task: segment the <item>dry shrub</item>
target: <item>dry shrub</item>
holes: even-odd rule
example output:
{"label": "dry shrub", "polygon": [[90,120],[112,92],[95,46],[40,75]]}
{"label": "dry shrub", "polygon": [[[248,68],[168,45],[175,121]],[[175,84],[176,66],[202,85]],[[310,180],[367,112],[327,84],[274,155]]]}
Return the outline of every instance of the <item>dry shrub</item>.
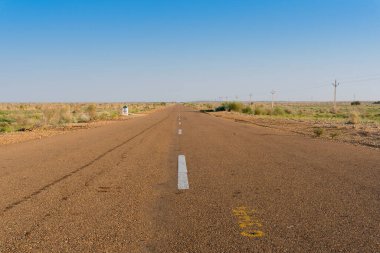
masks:
{"label": "dry shrub", "polygon": [[14,117],[15,121],[13,128],[18,131],[22,131],[29,130],[33,128],[38,127],[41,123],[39,119],[37,117],[24,114],[19,114]]}
{"label": "dry shrub", "polygon": [[86,111],[88,114],[90,118],[90,120],[95,120],[97,116],[97,108],[95,104],[90,104],[86,109]]}
{"label": "dry shrub", "polygon": [[59,124],[64,124],[71,123],[73,119],[70,106],[64,106],[60,109],[59,116]]}
{"label": "dry shrub", "polygon": [[15,121],[18,126],[25,127],[25,126],[30,124],[30,119],[24,114],[20,114],[15,117]]}
{"label": "dry shrub", "polygon": [[332,109],[331,107],[329,111],[331,114],[335,114],[339,113],[339,109],[337,107],[336,110],[333,106]]}
{"label": "dry shrub", "polygon": [[[0,103],[0,132],[7,132],[31,130],[31,129],[45,126],[54,127],[70,123],[82,122],[82,123],[100,119],[105,120],[116,119],[120,116],[121,108],[126,103],[102,103],[98,104],[78,103],[73,103],[69,104],[59,103],[40,104],[34,103]],[[128,104],[131,110],[129,111],[141,112],[159,107],[165,105],[165,103],[137,103],[133,104]]]}
{"label": "dry shrub", "polygon": [[264,107],[262,106],[257,106],[256,108],[255,106],[254,113],[256,115],[265,115],[266,113],[266,111]]}
{"label": "dry shrub", "polygon": [[238,102],[229,102],[227,106],[228,106],[228,110],[230,111],[241,112],[244,107],[244,105],[242,103]]}
{"label": "dry shrub", "polygon": [[249,114],[253,114],[253,111],[251,107],[250,106],[246,106],[246,107],[242,109],[242,113]]}
{"label": "dry shrub", "polygon": [[107,120],[111,118],[111,113],[106,111],[105,111],[101,113],[100,114],[98,118],[100,120]]}
{"label": "dry shrub", "polygon": [[331,134],[330,132],[330,137],[333,139],[337,137],[339,134],[338,132],[332,132]]}
{"label": "dry shrub", "polygon": [[284,115],[285,113],[284,109],[280,107],[276,106],[273,111],[273,115]]}
{"label": "dry shrub", "polygon": [[318,128],[320,127],[316,128],[315,127],[314,131],[313,131],[316,137],[320,137],[324,132],[324,129],[322,128]]}
{"label": "dry shrub", "polygon": [[359,112],[355,111],[351,111],[353,112],[350,112],[349,117],[349,121],[346,123],[351,124],[358,124],[360,121],[360,116]]}
{"label": "dry shrub", "polygon": [[207,109],[213,109],[213,105],[211,104],[207,104],[205,105]]}
{"label": "dry shrub", "polygon": [[90,121],[91,120],[89,115],[85,114],[86,113],[82,113],[78,116],[77,121],[79,123],[85,123]]}
{"label": "dry shrub", "polygon": [[43,117],[44,121],[46,125],[57,125],[59,122],[59,116],[57,112],[54,108],[50,107],[46,107],[42,109]]}

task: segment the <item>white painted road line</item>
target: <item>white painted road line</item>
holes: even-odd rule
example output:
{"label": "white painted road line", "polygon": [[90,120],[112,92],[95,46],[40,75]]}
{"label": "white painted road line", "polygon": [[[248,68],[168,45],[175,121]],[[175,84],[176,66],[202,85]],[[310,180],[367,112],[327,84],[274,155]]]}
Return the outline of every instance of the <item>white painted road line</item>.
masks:
{"label": "white painted road line", "polygon": [[179,129],[178,132],[179,135],[183,134],[182,133],[182,129]]}
{"label": "white painted road line", "polygon": [[181,122],[179,122],[179,125],[181,125]]}
{"label": "white painted road line", "polygon": [[179,155],[178,158],[178,189],[181,190],[189,189],[189,185],[188,180],[187,170],[185,156],[183,155]]}

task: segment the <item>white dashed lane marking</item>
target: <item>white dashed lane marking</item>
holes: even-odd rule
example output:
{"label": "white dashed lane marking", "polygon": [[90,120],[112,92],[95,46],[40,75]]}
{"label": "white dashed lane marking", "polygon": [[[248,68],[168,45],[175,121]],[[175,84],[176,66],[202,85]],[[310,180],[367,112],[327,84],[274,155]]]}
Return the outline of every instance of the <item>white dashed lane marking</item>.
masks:
{"label": "white dashed lane marking", "polygon": [[178,158],[178,189],[181,190],[189,189],[188,175],[187,174],[186,160],[184,155],[179,155]]}

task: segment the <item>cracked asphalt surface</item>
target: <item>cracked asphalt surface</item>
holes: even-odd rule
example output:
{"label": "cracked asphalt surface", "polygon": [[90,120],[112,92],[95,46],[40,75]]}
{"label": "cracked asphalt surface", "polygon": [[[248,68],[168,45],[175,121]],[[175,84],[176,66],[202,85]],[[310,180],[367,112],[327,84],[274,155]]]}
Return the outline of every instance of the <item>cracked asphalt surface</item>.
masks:
{"label": "cracked asphalt surface", "polygon": [[[376,149],[310,138],[277,130],[244,124],[213,117],[180,105],[176,105],[143,117],[95,128],[23,143],[0,146],[0,226],[0,252],[380,252],[380,152]],[[190,190],[177,190],[177,155],[186,155]],[[178,135],[179,127],[184,131]]]}

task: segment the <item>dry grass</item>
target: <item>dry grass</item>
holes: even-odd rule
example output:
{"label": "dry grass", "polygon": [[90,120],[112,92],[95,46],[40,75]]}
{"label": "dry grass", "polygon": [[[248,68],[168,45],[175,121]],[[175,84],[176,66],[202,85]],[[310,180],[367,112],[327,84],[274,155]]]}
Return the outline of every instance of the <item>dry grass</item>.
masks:
{"label": "dry grass", "polygon": [[[360,105],[353,105],[349,102],[344,102],[338,103],[337,110],[334,111],[331,103],[323,102],[307,103],[309,102],[288,102],[276,103],[274,108],[272,109],[270,103],[264,103],[260,102],[251,104],[245,103],[245,110],[240,110],[244,113],[262,116],[263,117],[274,117],[290,119],[321,120],[335,122],[342,122],[352,124],[356,124],[360,123],[364,124],[369,123],[380,124],[380,105],[368,102],[361,102]],[[193,104],[187,104],[199,110],[205,109],[209,109],[210,107],[217,108],[223,107],[227,103],[195,103]]]}
{"label": "dry grass", "polygon": [[[255,103],[250,106],[247,102],[245,107],[251,107],[253,115],[250,110],[246,110],[239,112],[227,112],[219,111],[210,113],[214,116],[244,122],[251,123],[255,125],[269,127],[283,130],[298,134],[351,143],[380,148],[380,103],[363,102],[352,105],[348,102],[342,103],[338,103],[336,113],[332,108],[332,103],[276,103],[272,110],[270,103]],[[216,108],[220,107],[221,103],[200,103],[192,105],[194,108],[201,109],[209,108],[211,104]]]}
{"label": "dry grass", "polygon": [[360,123],[360,116],[359,112],[355,111],[351,111],[353,112],[350,112],[349,117],[349,119],[348,123],[351,124],[356,124]]}
{"label": "dry grass", "polygon": [[[102,120],[116,120],[122,118],[121,109],[124,104],[120,103],[93,103],[89,104],[85,103],[72,103],[68,104],[60,103],[39,104],[35,103],[0,103],[0,133],[3,132],[28,131],[36,129],[52,128],[64,126],[69,124],[84,123]],[[130,113],[135,114],[148,112],[165,106],[165,103],[134,103],[132,104],[128,104]]]}

